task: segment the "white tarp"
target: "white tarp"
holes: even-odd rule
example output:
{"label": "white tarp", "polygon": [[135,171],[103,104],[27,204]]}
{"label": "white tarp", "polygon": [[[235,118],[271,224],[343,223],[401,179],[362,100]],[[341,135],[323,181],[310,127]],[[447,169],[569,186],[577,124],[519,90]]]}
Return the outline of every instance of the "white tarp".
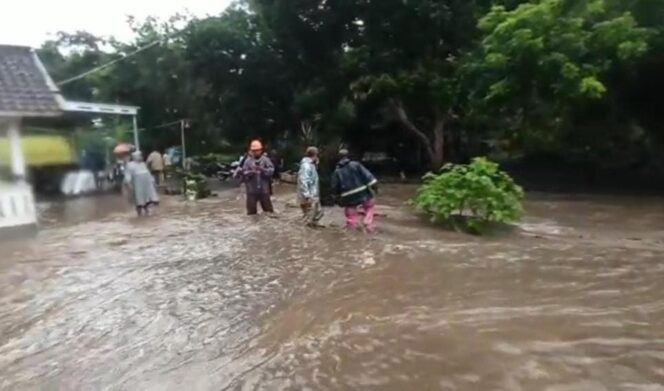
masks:
{"label": "white tarp", "polygon": [[94,173],[92,171],[84,170],[74,172],[70,172],[66,174],[61,184],[61,192],[65,195],[70,196],[74,196],[88,194],[97,191],[97,186]]}

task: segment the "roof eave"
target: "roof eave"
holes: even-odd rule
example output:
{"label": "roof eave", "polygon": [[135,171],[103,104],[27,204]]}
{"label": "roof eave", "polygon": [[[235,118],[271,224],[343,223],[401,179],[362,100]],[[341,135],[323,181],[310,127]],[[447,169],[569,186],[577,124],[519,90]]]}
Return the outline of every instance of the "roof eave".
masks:
{"label": "roof eave", "polygon": [[31,52],[34,61],[38,69],[44,78],[47,85],[51,91],[54,95],[56,102],[61,110],[64,110],[65,105],[65,101],[60,90],[49,74],[41,60],[34,49]]}
{"label": "roof eave", "polygon": [[45,111],[41,112],[27,111],[0,111],[0,118],[10,118],[33,117],[58,117],[63,115],[63,112],[59,111]]}

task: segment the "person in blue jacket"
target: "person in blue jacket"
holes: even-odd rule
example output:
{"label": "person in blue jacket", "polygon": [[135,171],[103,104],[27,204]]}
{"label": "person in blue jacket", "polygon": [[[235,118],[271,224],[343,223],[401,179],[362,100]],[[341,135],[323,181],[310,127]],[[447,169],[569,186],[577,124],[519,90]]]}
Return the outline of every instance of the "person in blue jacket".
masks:
{"label": "person in blue jacket", "polygon": [[[348,150],[343,149],[338,152],[340,159],[332,176],[331,187],[333,194],[337,197],[339,205],[344,207],[344,212],[346,219],[346,227],[352,229],[357,229],[361,228],[368,232],[375,232],[374,220],[375,212],[375,196],[377,192],[377,181],[373,174],[359,162],[351,160]],[[360,218],[361,215],[360,208],[362,209],[364,216]]]}

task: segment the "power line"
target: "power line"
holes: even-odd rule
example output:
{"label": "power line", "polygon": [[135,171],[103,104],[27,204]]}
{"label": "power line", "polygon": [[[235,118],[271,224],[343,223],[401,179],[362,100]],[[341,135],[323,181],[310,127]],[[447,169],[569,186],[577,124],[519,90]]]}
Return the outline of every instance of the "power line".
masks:
{"label": "power line", "polygon": [[136,50],[126,55],[94,68],[87,71],[78,75],[64,80],[56,83],[56,85],[61,86],[65,85],[88,76],[89,75],[100,71],[114,65],[135,55],[159,44],[163,40],[159,39],[139,48]]}
{"label": "power line", "polygon": [[61,86],[83,78],[89,75],[105,69],[144,51],[157,45],[186,31],[187,27],[183,28],[183,29],[174,31],[148,44],[143,46],[128,54],[119,58],[108,62],[78,75],[61,81],[56,83],[57,86]]}
{"label": "power line", "polygon": [[176,121],[175,121],[158,125],[156,126],[139,129],[140,131],[153,130],[168,127],[178,124],[179,124],[183,121],[187,121],[187,119],[181,119]]}

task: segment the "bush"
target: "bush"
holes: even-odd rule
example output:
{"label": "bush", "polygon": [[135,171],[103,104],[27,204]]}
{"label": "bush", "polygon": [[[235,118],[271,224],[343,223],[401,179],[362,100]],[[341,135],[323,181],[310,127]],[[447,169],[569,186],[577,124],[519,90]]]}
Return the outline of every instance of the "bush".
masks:
{"label": "bush", "polygon": [[192,201],[195,200],[206,198],[212,194],[208,188],[207,178],[201,174],[189,172],[183,172],[184,188],[184,193],[187,199]]}
{"label": "bush", "polygon": [[427,214],[433,222],[449,223],[455,227],[478,234],[491,223],[511,223],[519,220],[522,214],[522,203],[524,196],[522,188],[515,183],[511,177],[499,169],[498,165],[485,158],[475,158],[470,165],[446,165],[439,174],[429,173],[424,178],[424,183],[418,190],[412,202],[418,210]]}

